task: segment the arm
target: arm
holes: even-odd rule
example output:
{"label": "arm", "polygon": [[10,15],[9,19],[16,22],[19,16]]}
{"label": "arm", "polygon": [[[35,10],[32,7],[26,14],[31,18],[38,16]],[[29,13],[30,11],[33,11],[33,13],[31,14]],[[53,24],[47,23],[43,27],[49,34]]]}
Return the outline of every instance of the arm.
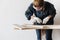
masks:
{"label": "arm", "polygon": [[49,13],[49,14],[51,17],[51,18],[55,19],[54,18],[56,14],[56,10],[52,4],[51,10],[50,8]]}
{"label": "arm", "polygon": [[32,5],[30,5],[27,10],[26,9],[25,16],[26,16],[28,20],[30,20],[32,15],[33,15]]}
{"label": "arm", "polygon": [[56,15],[56,11],[53,5],[52,4],[49,10],[49,16],[47,16],[47,17],[43,19],[43,24],[46,24],[50,19],[54,19],[55,15]]}

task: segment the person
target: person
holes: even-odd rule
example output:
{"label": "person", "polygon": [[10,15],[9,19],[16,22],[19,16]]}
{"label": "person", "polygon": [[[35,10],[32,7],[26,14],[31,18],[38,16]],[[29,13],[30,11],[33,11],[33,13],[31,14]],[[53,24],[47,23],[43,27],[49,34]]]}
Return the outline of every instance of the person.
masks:
{"label": "person", "polygon": [[[37,22],[37,20],[33,22],[35,23],[32,25],[53,25],[54,23],[54,18],[56,14],[56,9],[55,9],[53,4],[49,2],[42,0],[34,0],[30,5],[26,11],[25,10],[25,15],[27,18],[27,20],[35,19],[39,19]],[[52,40],[52,29],[47,29],[45,30],[46,32],[46,40]],[[41,29],[36,29],[37,39],[37,40],[41,40]]]}

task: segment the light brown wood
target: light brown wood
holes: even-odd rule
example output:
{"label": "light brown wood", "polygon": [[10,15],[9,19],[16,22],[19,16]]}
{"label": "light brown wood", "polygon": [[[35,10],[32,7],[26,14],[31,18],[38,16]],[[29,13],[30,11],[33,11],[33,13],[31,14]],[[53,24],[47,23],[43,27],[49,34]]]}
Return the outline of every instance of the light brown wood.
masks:
{"label": "light brown wood", "polygon": [[15,28],[17,27],[18,28],[22,30],[34,29],[60,29],[60,25],[34,25],[28,24],[22,25],[14,24]]}
{"label": "light brown wood", "polygon": [[36,29],[41,29],[41,40],[42,40],[42,35],[45,35],[46,36],[45,30],[48,29],[60,29],[60,25],[36,25],[26,24],[22,25],[14,24],[15,27],[16,25],[15,29],[20,30],[25,30]]}

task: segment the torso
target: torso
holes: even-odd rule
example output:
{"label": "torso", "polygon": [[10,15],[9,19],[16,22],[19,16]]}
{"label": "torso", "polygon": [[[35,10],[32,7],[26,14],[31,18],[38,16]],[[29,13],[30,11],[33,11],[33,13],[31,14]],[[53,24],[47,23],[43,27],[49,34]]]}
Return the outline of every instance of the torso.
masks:
{"label": "torso", "polygon": [[34,8],[34,11],[33,11],[36,17],[37,17],[43,20],[43,19],[49,15],[48,11],[49,9],[45,6],[47,6],[45,1],[44,10],[40,11],[42,10],[36,11]]}

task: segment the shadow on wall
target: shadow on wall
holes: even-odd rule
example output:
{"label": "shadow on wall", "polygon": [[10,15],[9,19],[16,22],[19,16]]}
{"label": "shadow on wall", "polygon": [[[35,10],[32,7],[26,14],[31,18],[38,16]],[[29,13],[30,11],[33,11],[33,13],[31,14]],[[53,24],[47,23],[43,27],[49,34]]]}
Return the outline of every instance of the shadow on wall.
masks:
{"label": "shadow on wall", "polygon": [[55,12],[57,13],[55,17],[55,21],[54,19],[55,22],[55,25],[60,25],[60,11]]}
{"label": "shadow on wall", "polygon": [[60,40],[60,29],[58,30],[59,29],[55,29],[54,31],[53,29],[52,38],[54,40]]}

